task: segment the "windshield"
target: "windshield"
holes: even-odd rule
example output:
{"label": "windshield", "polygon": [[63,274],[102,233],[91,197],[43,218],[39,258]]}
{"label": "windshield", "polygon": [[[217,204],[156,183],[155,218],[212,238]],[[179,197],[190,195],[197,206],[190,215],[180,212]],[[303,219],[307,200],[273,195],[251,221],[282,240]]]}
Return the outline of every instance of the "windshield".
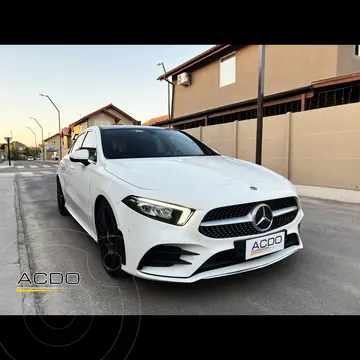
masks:
{"label": "windshield", "polygon": [[103,149],[105,157],[109,159],[132,158],[146,158],[192,156],[218,156],[218,154],[208,147],[196,139],[189,135],[176,130],[158,129],[151,129],[139,127],[135,129],[101,129],[102,137]]}

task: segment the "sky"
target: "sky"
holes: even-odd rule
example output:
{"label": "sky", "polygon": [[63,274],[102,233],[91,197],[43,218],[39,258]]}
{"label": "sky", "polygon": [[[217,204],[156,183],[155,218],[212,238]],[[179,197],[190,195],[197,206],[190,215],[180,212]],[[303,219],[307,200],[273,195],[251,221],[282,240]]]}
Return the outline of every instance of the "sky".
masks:
{"label": "sky", "polygon": [[13,139],[31,146],[35,146],[35,136],[28,127],[35,131],[37,143],[41,144],[41,129],[31,117],[36,118],[43,128],[45,138],[58,132],[58,113],[47,98],[39,96],[40,93],[48,95],[60,110],[62,128],[84,116],[102,107],[112,103],[135,119],[143,122],[151,118],[167,114],[167,83],[156,78],[163,73],[162,67],[156,64],[163,62],[167,71],[177,66],[211,47],[212,45],[25,45],[0,45],[0,143],[5,142],[4,137],[12,135]]}

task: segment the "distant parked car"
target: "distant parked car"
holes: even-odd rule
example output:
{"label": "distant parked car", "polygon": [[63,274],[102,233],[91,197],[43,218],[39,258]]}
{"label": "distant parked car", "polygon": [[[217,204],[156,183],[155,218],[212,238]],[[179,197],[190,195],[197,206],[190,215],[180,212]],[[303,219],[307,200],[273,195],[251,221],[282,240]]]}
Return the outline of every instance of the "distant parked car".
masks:
{"label": "distant parked car", "polygon": [[32,156],[29,156],[28,155],[27,160],[32,161],[36,159]]}

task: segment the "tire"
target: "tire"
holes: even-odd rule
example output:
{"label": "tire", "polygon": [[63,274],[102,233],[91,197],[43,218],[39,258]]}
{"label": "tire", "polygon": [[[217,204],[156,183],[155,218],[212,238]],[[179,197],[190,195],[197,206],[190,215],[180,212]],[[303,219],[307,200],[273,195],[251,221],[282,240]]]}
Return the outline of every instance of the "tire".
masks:
{"label": "tire", "polygon": [[69,213],[65,206],[65,201],[63,193],[59,179],[57,177],[57,196],[58,208],[61,215],[64,216],[68,215]]}
{"label": "tire", "polygon": [[124,241],[122,233],[118,228],[115,217],[110,205],[106,200],[102,200],[100,204],[96,207],[95,221],[98,240],[103,266],[105,270],[110,276],[118,278],[128,276],[128,274],[122,270],[122,266],[125,262],[125,254]]}

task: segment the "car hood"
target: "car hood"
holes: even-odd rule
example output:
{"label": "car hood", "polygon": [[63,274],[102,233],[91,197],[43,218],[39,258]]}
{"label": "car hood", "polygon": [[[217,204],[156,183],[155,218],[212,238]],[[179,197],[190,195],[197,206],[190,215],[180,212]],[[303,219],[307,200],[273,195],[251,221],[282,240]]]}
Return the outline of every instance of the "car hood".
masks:
{"label": "car hood", "polygon": [[271,182],[284,180],[284,177],[268,169],[249,162],[233,158],[222,156],[199,156],[195,157],[150,158],[132,159],[125,159],[107,160],[105,166],[105,170],[120,179],[132,185],[142,189],[151,190],[165,190],[171,188],[179,190],[181,187],[202,188],[211,188],[220,186],[241,185],[250,185],[261,182]]}

